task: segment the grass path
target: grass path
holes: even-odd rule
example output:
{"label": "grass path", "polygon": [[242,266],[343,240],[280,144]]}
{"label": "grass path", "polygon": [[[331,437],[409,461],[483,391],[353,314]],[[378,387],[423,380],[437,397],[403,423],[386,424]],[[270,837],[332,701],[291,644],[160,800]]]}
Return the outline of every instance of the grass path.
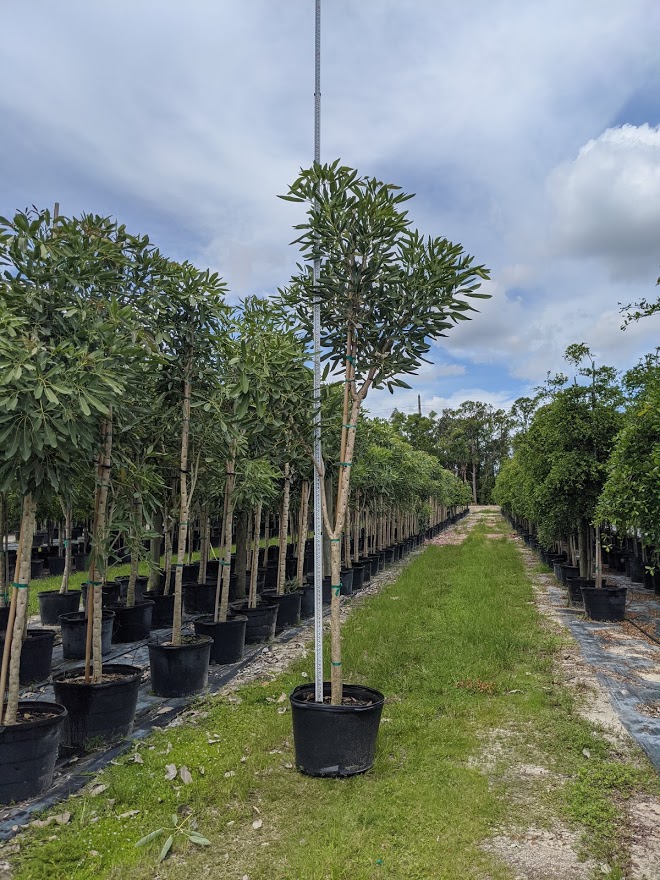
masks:
{"label": "grass path", "polygon": [[[30,829],[20,840],[20,851],[0,850],[0,858],[10,858],[15,880],[130,878],[212,878],[236,880],[508,880],[515,877],[570,880],[608,875],[614,880],[630,876],[624,801],[641,792],[658,795],[656,775],[635,749],[625,752],[577,712],[576,698],[554,677],[553,658],[561,643],[540,620],[519,551],[505,536],[504,522],[484,515],[462,545],[429,547],[395,581],[348,618],[344,628],[345,666],[351,681],[372,685],[387,694],[375,768],[365,776],[343,781],[314,780],[295,773],[286,694],[313,671],[311,654],[275,681],[246,686],[234,695],[202,701],[195,722],[155,734],[129,755],[93,782],[108,787],[93,795],[93,787],[54,812],[72,814],[67,824]],[[141,836],[170,824],[173,813],[211,840],[210,847],[194,847],[176,837],[171,857],[158,867],[159,840],[139,850],[133,845]],[[506,853],[530,837],[529,860],[523,867]],[[560,854],[542,849],[548,838],[565,842],[561,855],[569,861],[543,864]],[[166,765],[188,768],[193,782],[167,778]]]}

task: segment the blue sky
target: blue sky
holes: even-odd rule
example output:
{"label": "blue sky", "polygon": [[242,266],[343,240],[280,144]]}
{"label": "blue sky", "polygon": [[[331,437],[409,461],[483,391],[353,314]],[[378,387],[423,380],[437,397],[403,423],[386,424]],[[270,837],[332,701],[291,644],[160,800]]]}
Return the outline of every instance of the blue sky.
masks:
{"label": "blue sky", "polygon": [[[322,158],[341,160],[417,193],[410,215],[423,231],[458,241],[491,269],[490,299],[471,323],[460,326],[433,349],[433,366],[425,367],[410,392],[375,393],[366,404],[374,414],[388,415],[393,405],[413,412],[419,392],[425,412],[473,398],[505,406],[562,366],[561,354],[569,342],[588,341],[601,361],[624,369],[659,342],[659,320],[650,319],[622,332],[617,303],[656,295],[655,281],[660,271],[660,5],[656,0],[465,0],[323,0]],[[116,0],[112,3],[26,1],[3,6],[0,45],[6,75],[0,95],[0,213],[59,201],[65,214],[87,211],[115,215],[131,229],[149,234],[170,256],[219,270],[236,296],[272,292],[288,280],[297,256],[288,244],[300,209],[276,198],[312,156],[313,64],[313,0],[204,0],[186,4],[164,0]]]}

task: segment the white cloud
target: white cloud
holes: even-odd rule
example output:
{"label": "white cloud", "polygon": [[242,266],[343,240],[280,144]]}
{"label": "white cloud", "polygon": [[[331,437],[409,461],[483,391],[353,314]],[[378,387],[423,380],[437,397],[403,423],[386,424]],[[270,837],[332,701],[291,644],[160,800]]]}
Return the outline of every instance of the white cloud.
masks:
{"label": "white cloud", "polygon": [[574,160],[559,167],[549,178],[549,193],[556,212],[555,233],[558,249],[573,256],[602,258],[616,278],[657,278],[660,259],[660,127],[653,128],[646,124],[639,126],[627,125],[607,130],[584,145]]}

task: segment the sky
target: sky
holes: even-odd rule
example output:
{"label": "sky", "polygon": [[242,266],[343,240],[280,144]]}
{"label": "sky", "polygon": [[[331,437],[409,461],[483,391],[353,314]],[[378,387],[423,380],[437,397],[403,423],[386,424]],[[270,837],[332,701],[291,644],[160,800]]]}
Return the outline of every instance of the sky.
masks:
{"label": "sky", "polygon": [[[416,411],[419,394],[424,414],[471,398],[506,408],[563,366],[562,355],[568,343],[587,342],[600,362],[625,370],[660,342],[660,315],[621,330],[620,304],[657,296],[660,250],[660,2],[648,0],[322,0],[322,161],[341,161],[417,194],[407,207],[420,231],[459,242],[492,272],[477,314],[441,339],[409,391],[371,393],[366,406],[373,415]],[[297,258],[291,227],[301,220],[301,207],[277,199],[313,157],[314,0],[113,0],[112,4],[79,0],[16,0],[0,5],[0,52],[4,70],[0,101],[0,214],[59,202],[63,214],[113,214],[132,231],[146,233],[168,256],[221,272],[234,297],[273,293],[291,277]]]}

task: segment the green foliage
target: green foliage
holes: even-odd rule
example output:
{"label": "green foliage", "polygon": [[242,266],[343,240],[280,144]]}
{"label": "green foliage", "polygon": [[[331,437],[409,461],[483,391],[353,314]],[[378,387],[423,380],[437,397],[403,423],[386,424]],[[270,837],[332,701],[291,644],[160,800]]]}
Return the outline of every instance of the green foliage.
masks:
{"label": "green foliage", "polygon": [[[283,199],[307,204],[307,221],[295,227],[300,233],[296,240],[307,263],[281,295],[311,339],[311,317],[314,300],[321,304],[321,345],[330,369],[337,369],[345,358],[347,331],[352,333],[356,352],[355,365],[356,377],[361,383],[371,376],[375,387],[408,387],[397,375],[415,373],[430,349],[430,341],[442,336],[459,320],[468,320],[473,309],[468,299],[488,295],[477,293],[481,280],[489,276],[484,266],[476,266],[460,245],[443,238],[426,238],[412,228],[403,205],[413,197],[394,185],[361,175],[355,170],[339,164],[339,160],[327,165],[316,164],[302,172]],[[320,282],[315,286],[311,264],[317,257],[321,262]]]}
{"label": "green foliage", "polygon": [[646,358],[625,376],[625,382],[631,396],[621,431],[616,438],[607,467],[607,477],[598,506],[597,514],[600,521],[612,524],[621,534],[639,528],[645,541],[660,549],[660,364],[656,353]]}

